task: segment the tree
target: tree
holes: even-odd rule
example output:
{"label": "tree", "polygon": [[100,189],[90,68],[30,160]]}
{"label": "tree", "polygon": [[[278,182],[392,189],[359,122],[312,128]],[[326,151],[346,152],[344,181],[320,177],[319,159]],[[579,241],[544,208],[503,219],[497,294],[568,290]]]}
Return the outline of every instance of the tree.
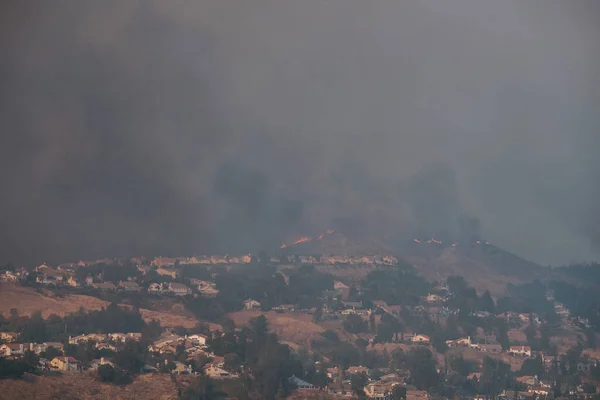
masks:
{"label": "tree", "polygon": [[41,355],[44,358],[51,360],[62,355],[62,351],[51,346],[50,346],[46,348],[45,352],[42,352]]}
{"label": "tree", "polygon": [[393,400],[405,400],[406,398],[407,390],[406,392],[406,387],[401,385],[397,385],[393,387],[392,391],[391,396]]}
{"label": "tree", "polygon": [[539,356],[535,358],[529,358],[524,361],[518,374],[522,376],[528,375],[526,376],[536,376],[536,375],[540,376],[544,374],[545,370],[543,362]]}
{"label": "tree", "polygon": [[211,379],[205,376],[200,376],[184,391],[181,397],[182,400],[212,400],[221,397],[223,393],[216,392],[213,383]]}
{"label": "tree", "polygon": [[97,379],[102,382],[113,382],[115,381],[116,373],[115,369],[110,365],[108,364],[103,364],[105,365],[100,365],[98,368],[97,375]]}
{"label": "tree", "polygon": [[482,295],[479,302],[479,308],[484,311],[489,311],[487,312],[494,313],[495,311],[495,305],[494,301],[491,296],[490,292],[487,289]]}
{"label": "tree", "polygon": [[351,388],[354,394],[355,394],[360,397],[364,397],[365,395],[364,388],[368,383],[368,377],[364,374],[356,374],[352,376],[351,381]]}
{"label": "tree", "polygon": [[480,393],[489,394],[487,395],[496,396],[502,390],[508,386],[510,374],[510,366],[500,360],[497,360],[487,356],[483,359],[483,368],[479,384],[479,389]]}
{"label": "tree", "polygon": [[347,332],[356,334],[366,332],[367,330],[367,323],[359,315],[355,314],[351,314],[346,317],[343,323],[343,327]]}
{"label": "tree", "polygon": [[429,390],[429,388],[435,386],[438,378],[436,368],[436,362],[431,352],[426,347],[417,347],[410,351],[407,358],[407,364],[415,385],[419,390]]}
{"label": "tree", "polygon": [[145,347],[144,349],[141,344],[135,341],[130,340],[125,343],[125,345],[122,350],[116,353],[114,359],[115,363],[122,368],[127,371],[131,373],[138,373],[143,366],[146,353]]}
{"label": "tree", "polygon": [[316,307],[315,312],[313,316],[313,322],[317,323],[321,321],[323,314],[323,312],[322,307]]}

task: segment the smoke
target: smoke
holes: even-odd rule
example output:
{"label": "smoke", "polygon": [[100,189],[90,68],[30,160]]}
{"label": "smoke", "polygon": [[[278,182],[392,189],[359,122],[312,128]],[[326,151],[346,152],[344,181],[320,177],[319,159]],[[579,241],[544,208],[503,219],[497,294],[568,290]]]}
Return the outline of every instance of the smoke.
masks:
{"label": "smoke", "polygon": [[0,199],[0,262],[27,263],[137,254],[255,251],[276,246],[283,235],[317,231],[333,225],[375,233],[407,230],[461,237],[479,235],[535,261],[554,264],[593,258],[600,247],[598,114],[594,107],[599,101],[598,5],[593,0],[574,3],[547,1],[533,5],[519,1],[483,2],[474,0],[366,3],[360,0],[227,2],[222,0],[184,1],[107,1],[92,3],[59,1],[33,6],[17,1],[0,4],[0,128],[0,181],[4,190]]}

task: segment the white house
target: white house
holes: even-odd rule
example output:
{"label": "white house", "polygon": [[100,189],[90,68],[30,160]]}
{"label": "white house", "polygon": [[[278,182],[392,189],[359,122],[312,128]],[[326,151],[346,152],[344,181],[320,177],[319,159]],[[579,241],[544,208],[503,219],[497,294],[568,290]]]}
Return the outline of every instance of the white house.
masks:
{"label": "white house", "polygon": [[288,378],[288,381],[298,389],[314,389],[314,385],[299,378],[294,375],[291,376],[293,377]]}
{"label": "white house", "polygon": [[429,336],[420,334],[417,334],[411,338],[412,343],[429,344],[431,340]]}
{"label": "white house", "polygon": [[19,334],[15,332],[0,332],[0,339],[7,342],[13,342],[17,340],[19,336]]}
{"label": "white house", "polygon": [[191,290],[184,284],[178,283],[170,283],[168,289],[170,292],[178,296],[183,296],[191,294]]}
{"label": "white house", "polygon": [[211,378],[219,379],[226,378],[231,378],[235,376],[222,368],[216,364],[210,363],[205,366],[204,369],[205,374]]}
{"label": "white house", "polygon": [[186,338],[194,344],[204,346],[206,345],[207,337],[207,336],[200,334],[195,334],[193,335],[187,336]]}
{"label": "white house", "polygon": [[243,302],[243,304],[245,309],[248,310],[255,309],[259,309],[260,307],[260,302],[256,301],[252,299],[248,299]]}
{"label": "white house", "polygon": [[518,355],[522,356],[531,357],[531,348],[528,346],[511,346],[509,350],[509,353],[514,355]]}

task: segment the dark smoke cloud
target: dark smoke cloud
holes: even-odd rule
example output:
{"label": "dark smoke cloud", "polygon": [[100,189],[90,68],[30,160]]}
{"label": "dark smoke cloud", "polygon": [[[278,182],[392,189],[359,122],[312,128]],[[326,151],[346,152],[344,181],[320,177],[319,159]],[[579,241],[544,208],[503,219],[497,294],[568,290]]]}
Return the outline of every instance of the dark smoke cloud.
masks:
{"label": "dark smoke cloud", "polygon": [[317,1],[136,1],[70,2],[57,0],[50,3],[7,1],[0,4],[0,180],[3,190],[0,202],[0,262],[30,263],[107,256],[253,250],[275,246],[284,235],[320,230],[333,225],[369,232],[407,231],[463,237],[478,235],[539,262],[554,264],[595,257],[591,250],[600,248],[598,133],[599,8],[595,1],[485,2],[475,0],[367,3],[361,0]]}

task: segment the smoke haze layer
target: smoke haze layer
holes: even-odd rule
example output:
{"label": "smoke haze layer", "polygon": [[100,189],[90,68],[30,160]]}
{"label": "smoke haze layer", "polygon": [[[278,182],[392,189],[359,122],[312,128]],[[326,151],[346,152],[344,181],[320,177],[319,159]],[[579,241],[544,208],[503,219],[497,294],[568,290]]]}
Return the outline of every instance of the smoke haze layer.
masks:
{"label": "smoke haze layer", "polygon": [[596,105],[600,102],[600,8],[595,1],[422,1],[414,2],[345,0],[323,1],[134,1],[70,2],[59,0],[47,3],[3,2],[0,6],[0,128],[0,181],[4,190],[0,200],[0,262],[30,263],[110,256],[250,251],[275,247],[284,236],[321,230],[348,220],[366,232],[444,235],[461,238],[476,234],[534,261],[551,264],[596,258],[600,242],[599,116]]}

